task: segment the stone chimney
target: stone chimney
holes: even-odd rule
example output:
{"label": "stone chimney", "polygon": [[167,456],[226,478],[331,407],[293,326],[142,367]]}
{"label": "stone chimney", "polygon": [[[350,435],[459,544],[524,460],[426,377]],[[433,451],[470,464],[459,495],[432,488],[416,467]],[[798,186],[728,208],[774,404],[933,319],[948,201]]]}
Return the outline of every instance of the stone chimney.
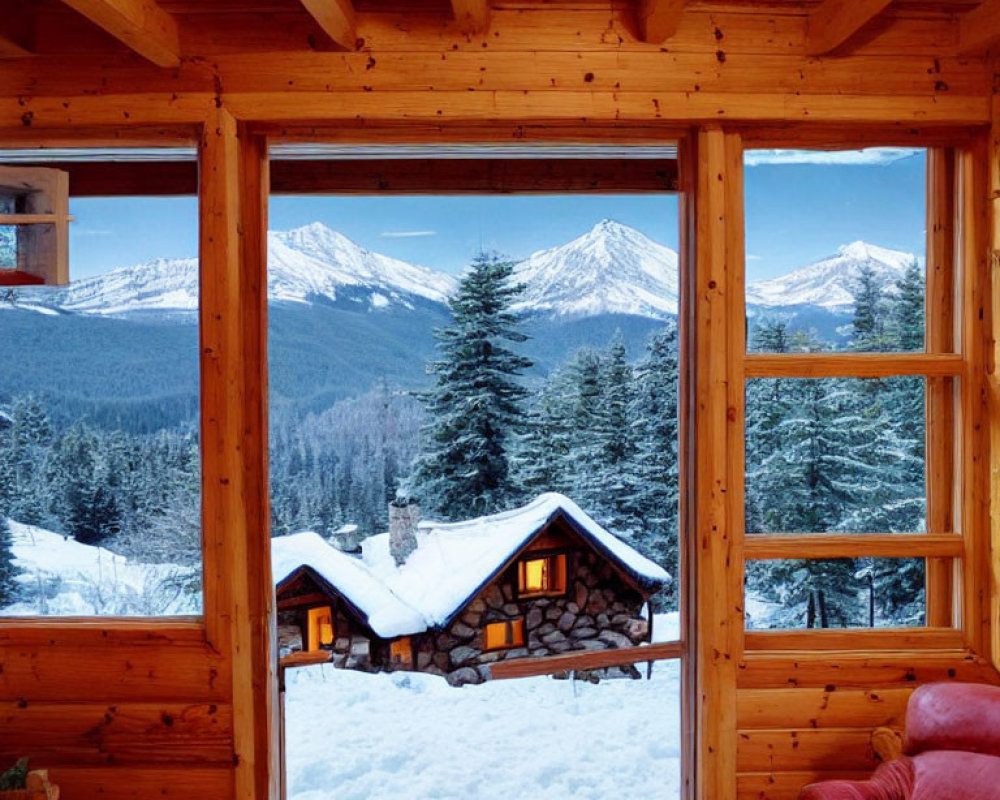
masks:
{"label": "stone chimney", "polygon": [[389,503],[389,546],[390,552],[397,566],[402,565],[417,546],[416,532],[420,517],[420,509],[418,503],[411,498],[399,497]]}

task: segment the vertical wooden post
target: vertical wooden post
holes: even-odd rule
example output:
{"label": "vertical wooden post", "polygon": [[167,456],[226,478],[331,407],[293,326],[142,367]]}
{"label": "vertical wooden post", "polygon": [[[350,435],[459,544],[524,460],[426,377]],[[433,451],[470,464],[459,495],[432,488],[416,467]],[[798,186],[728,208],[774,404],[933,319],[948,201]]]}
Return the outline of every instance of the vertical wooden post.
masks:
{"label": "vertical wooden post", "polygon": [[[927,170],[927,238],[925,347],[928,353],[951,353],[955,351],[955,154],[952,149],[933,148],[928,151]],[[927,533],[950,533],[955,531],[954,514],[954,471],[957,437],[954,409],[954,381],[950,378],[927,378],[925,419],[926,433]],[[954,621],[954,563],[953,559],[929,558],[926,562],[927,625],[933,627],[951,627]]]}
{"label": "vertical wooden post", "polygon": [[[990,400],[991,481],[991,525],[990,618],[992,623],[991,650],[994,667],[1000,668],[1000,376],[997,371],[1000,364],[1000,264],[1000,86],[996,86],[992,98],[992,123],[989,148],[990,264],[990,295],[992,299],[992,344],[988,357]],[[995,68],[1000,82],[1000,57],[995,62]]]}
{"label": "vertical wooden post", "polygon": [[697,554],[695,582],[697,625],[695,637],[697,722],[696,777],[699,800],[736,797],[736,683],[738,662],[742,656],[743,626],[742,592],[743,480],[743,358],[745,351],[742,150],[740,137],[713,126],[703,129],[698,136],[698,174],[696,203],[695,320],[694,330],[695,370],[695,464],[696,474],[694,520]]}
{"label": "vertical wooden post", "polygon": [[697,553],[693,511],[697,507],[694,492],[696,477],[694,463],[695,420],[692,411],[694,404],[694,307],[696,298],[694,275],[697,214],[695,204],[698,177],[697,135],[693,132],[678,144],[680,202],[679,207],[679,249],[680,255],[678,341],[680,373],[678,377],[678,452],[680,456],[678,476],[679,490],[678,515],[679,524],[678,563],[680,634],[684,647],[681,665],[681,773],[683,782],[680,800],[695,800],[696,782],[695,743],[697,730],[697,704],[694,700],[697,689],[697,659],[694,647],[694,611],[697,607],[695,584]]}
{"label": "vertical wooden post", "polygon": [[990,563],[990,487],[987,473],[991,424],[990,380],[989,371],[992,304],[989,232],[989,179],[990,144],[987,134],[978,137],[960,152],[958,161],[960,222],[962,337],[964,361],[961,402],[961,456],[962,494],[960,508],[961,525],[965,546],[963,577],[963,628],[966,646],[978,653],[985,653],[992,643],[990,611],[991,605],[989,580],[983,566]]}
{"label": "vertical wooden post", "polygon": [[200,288],[203,492],[206,592],[205,622],[209,640],[228,659],[232,670],[236,796],[242,800],[277,799],[279,778],[275,668],[276,663],[272,582],[270,573],[267,436],[266,313],[266,210],[268,183],[266,141],[243,130],[225,108],[216,108],[204,126],[200,152]]}

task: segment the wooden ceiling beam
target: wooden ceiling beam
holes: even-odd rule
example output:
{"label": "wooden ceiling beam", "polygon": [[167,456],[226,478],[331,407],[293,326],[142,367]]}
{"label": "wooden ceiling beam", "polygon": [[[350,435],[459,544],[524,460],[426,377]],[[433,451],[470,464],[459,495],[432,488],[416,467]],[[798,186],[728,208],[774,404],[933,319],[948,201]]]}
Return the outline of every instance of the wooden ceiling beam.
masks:
{"label": "wooden ceiling beam", "polygon": [[839,47],[856,34],[888,6],[891,0],[824,0],[817,8],[810,13],[807,23],[806,53],[811,56],[818,56],[828,54]]}
{"label": "wooden ceiling beam", "polygon": [[178,29],[175,19],[152,0],[61,0],[67,5],[145,58],[161,67],[174,67],[180,64],[180,51]]}
{"label": "wooden ceiling beam", "polygon": [[639,37],[644,42],[655,44],[660,44],[674,36],[678,29],[687,0],[640,0],[637,9]]}
{"label": "wooden ceiling beam", "polygon": [[347,50],[356,50],[356,17],[354,8],[351,0],[301,0],[302,4],[326,34],[337,46]]}
{"label": "wooden ceiling beam", "polygon": [[34,46],[34,30],[33,20],[26,9],[16,6],[9,10],[0,21],[0,58],[20,57],[33,54]]}
{"label": "wooden ceiling beam", "polygon": [[450,0],[454,16],[462,32],[471,35],[482,34],[488,31],[490,24],[490,11],[489,0]]}
{"label": "wooden ceiling beam", "polygon": [[963,55],[983,52],[1000,44],[1000,0],[985,0],[979,6],[969,11],[960,19],[959,46],[960,51]]}

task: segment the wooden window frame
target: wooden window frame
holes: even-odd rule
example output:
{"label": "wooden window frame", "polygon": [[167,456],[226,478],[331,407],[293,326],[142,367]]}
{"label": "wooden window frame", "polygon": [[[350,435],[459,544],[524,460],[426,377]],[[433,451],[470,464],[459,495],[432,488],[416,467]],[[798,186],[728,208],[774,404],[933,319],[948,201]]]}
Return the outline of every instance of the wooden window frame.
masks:
{"label": "wooden window frame", "polygon": [[[926,441],[927,533],[904,534],[746,534],[742,502],[745,492],[745,469],[742,445],[738,457],[740,516],[732,521],[739,528],[744,560],[861,557],[910,558],[923,555],[926,565],[925,626],[909,628],[885,628],[745,630],[744,646],[747,651],[886,651],[906,649],[983,652],[987,610],[982,596],[983,562],[974,557],[988,544],[988,530],[975,501],[982,498],[985,464],[978,439],[985,411],[977,400],[986,371],[984,343],[987,331],[982,316],[971,311],[984,305],[984,280],[977,251],[982,235],[979,213],[986,192],[976,168],[984,154],[981,139],[958,139],[953,147],[937,138],[927,142],[909,142],[909,146],[927,148],[927,257],[925,307],[925,351],[917,353],[843,353],[775,354],[746,352],[745,277],[730,285],[744,329],[737,379],[744,392],[747,379],[836,377],[869,378],[909,375],[926,377]],[[767,143],[768,147],[851,149],[852,144],[833,139],[826,141]],[[877,139],[863,146],[879,146]]]}
{"label": "wooden window frame", "polygon": [[[550,597],[562,597],[567,594],[568,584],[569,554],[567,550],[554,550],[550,551],[535,551],[526,553],[518,560],[517,565],[515,585],[516,589],[515,593],[518,599],[526,599]],[[540,591],[526,591],[523,587],[523,580],[527,562],[545,560],[550,562],[549,574],[551,583],[558,583],[559,572],[558,561],[562,561],[562,587],[544,589]]]}
{"label": "wooden window frame", "polygon": [[[509,620],[498,620],[485,623],[483,630],[483,652],[489,652],[507,650],[525,646],[526,639],[525,634],[525,623],[523,615]],[[487,632],[491,627],[504,626],[504,637],[505,643],[501,645],[487,646]],[[515,631],[519,632],[519,636],[515,636]]]}

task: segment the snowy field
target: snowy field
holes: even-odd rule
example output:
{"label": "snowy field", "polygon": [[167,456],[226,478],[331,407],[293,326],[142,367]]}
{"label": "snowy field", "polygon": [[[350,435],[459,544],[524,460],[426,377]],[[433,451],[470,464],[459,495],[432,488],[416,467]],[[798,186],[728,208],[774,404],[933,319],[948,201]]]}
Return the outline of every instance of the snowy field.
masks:
{"label": "snowy field", "polygon": [[196,577],[191,569],[172,564],[148,564],[135,562],[104,548],[83,544],[61,534],[9,520],[15,565],[21,571],[17,578],[22,596],[22,601],[4,607],[0,613],[6,616],[61,615],[122,615],[145,616],[168,614],[199,614],[201,599]]}
{"label": "snowy field", "polygon": [[[608,680],[595,684],[543,677],[493,682],[453,689],[442,678],[418,673],[366,674],[321,665],[287,671],[286,714],[286,750],[289,800],[518,800],[543,796],[549,800],[605,800],[616,797],[664,800],[679,797],[680,775],[679,661],[656,662],[652,680]],[[658,616],[655,626],[663,640],[676,630],[676,614]]]}

